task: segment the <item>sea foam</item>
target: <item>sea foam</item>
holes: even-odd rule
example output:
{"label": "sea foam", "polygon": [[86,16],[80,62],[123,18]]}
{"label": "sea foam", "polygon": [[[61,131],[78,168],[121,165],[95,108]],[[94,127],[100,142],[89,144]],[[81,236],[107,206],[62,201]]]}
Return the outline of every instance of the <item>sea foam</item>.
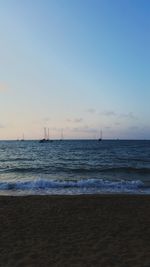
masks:
{"label": "sea foam", "polygon": [[74,194],[97,193],[101,193],[105,192],[110,193],[114,192],[115,193],[124,193],[128,192],[137,193],[143,190],[144,186],[143,182],[139,180],[126,181],[124,180],[118,181],[114,181],[99,179],[92,179],[70,180],[58,180],[38,179],[34,179],[36,180],[20,181],[1,181],[0,184],[0,191],[11,191],[11,193],[14,191],[28,191],[32,194],[44,193],[45,191],[45,194],[52,194],[56,193],[60,194],[61,192],[64,194]]}

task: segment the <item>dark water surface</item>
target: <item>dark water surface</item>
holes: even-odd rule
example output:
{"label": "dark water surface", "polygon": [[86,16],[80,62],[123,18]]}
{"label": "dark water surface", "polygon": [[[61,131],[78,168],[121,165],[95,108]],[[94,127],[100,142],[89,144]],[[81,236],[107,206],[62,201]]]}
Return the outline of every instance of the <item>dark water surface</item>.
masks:
{"label": "dark water surface", "polygon": [[44,143],[40,143],[37,141],[26,141],[22,142],[16,141],[0,141],[0,194],[67,194],[100,193],[150,193],[150,141],[104,140],[100,142],[96,140],[63,140]]}

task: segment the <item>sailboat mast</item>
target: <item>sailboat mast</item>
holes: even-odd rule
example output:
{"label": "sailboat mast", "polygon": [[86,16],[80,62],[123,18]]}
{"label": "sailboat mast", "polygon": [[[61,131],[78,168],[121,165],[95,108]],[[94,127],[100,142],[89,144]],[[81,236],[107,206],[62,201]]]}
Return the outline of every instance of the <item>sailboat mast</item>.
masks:
{"label": "sailboat mast", "polygon": [[45,141],[47,138],[47,134],[46,127],[44,127],[44,137]]}
{"label": "sailboat mast", "polygon": [[102,131],[101,129],[99,133],[99,137],[98,141],[102,141]]}
{"label": "sailboat mast", "polygon": [[49,139],[49,127],[48,129],[48,141]]}
{"label": "sailboat mast", "polygon": [[100,132],[100,137],[102,141],[102,129]]}
{"label": "sailboat mast", "polygon": [[63,129],[61,129],[61,136],[60,140],[63,140]]}

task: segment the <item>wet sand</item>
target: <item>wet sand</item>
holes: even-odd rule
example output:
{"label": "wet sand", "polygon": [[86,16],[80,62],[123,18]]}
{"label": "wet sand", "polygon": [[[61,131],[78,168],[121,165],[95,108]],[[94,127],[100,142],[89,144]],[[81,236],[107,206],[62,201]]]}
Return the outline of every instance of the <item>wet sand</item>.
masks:
{"label": "wet sand", "polygon": [[49,266],[66,267],[81,266],[92,267],[96,266],[105,267],[150,267],[150,196],[125,196],[115,195],[93,196],[39,196],[17,197],[0,196],[0,266],[4,267],[7,266],[13,267],[17,266],[24,267],[38,266],[45,267]]}

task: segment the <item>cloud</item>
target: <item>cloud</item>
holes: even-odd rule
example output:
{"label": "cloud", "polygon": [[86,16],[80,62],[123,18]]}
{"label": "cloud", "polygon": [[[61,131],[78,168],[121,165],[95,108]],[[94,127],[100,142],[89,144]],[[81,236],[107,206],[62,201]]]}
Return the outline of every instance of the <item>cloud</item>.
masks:
{"label": "cloud", "polygon": [[113,111],[103,111],[105,112],[101,112],[100,115],[109,116],[116,116],[117,114]]}
{"label": "cloud", "polygon": [[68,122],[72,122],[72,120],[68,118],[65,120]]}
{"label": "cloud", "polygon": [[87,112],[92,114],[96,112],[97,111],[93,108],[90,108],[86,110]]}
{"label": "cloud", "polygon": [[122,118],[127,119],[131,119],[135,120],[136,119],[137,121],[138,118],[132,113],[134,112],[122,113],[117,113],[114,111],[110,111],[112,110],[108,111],[110,110],[106,111],[104,111],[99,114],[101,115],[109,117],[112,116],[118,117],[124,119]]}
{"label": "cloud", "polygon": [[97,133],[97,128],[89,128],[89,126],[85,125],[86,126],[79,127],[75,127],[71,129],[73,132],[79,132],[82,133],[80,132],[85,133]]}
{"label": "cloud", "polygon": [[107,130],[111,130],[111,128],[112,127],[108,126],[103,127]]}
{"label": "cloud", "polygon": [[75,124],[76,123],[79,123],[83,121],[83,119],[81,118],[78,118],[74,119]]}
{"label": "cloud", "polygon": [[83,118],[80,118],[70,119],[69,118],[65,120],[70,123],[79,123],[83,122]]}
{"label": "cloud", "polygon": [[[50,121],[51,119],[50,117],[41,117],[41,118],[34,119],[32,121],[33,124],[39,124],[44,126],[45,125],[46,126]],[[43,125],[43,124],[45,124]]]}
{"label": "cloud", "polygon": [[45,117],[44,119],[43,117],[43,122],[47,123],[48,122],[52,119],[49,117]]}
{"label": "cloud", "polygon": [[121,118],[130,119],[135,119],[133,120],[138,119],[132,112],[128,112],[130,113],[123,113],[119,115]]}
{"label": "cloud", "polygon": [[89,128],[88,126],[83,126],[81,127],[75,127],[71,129],[72,131],[79,132],[86,132],[90,129]]}

